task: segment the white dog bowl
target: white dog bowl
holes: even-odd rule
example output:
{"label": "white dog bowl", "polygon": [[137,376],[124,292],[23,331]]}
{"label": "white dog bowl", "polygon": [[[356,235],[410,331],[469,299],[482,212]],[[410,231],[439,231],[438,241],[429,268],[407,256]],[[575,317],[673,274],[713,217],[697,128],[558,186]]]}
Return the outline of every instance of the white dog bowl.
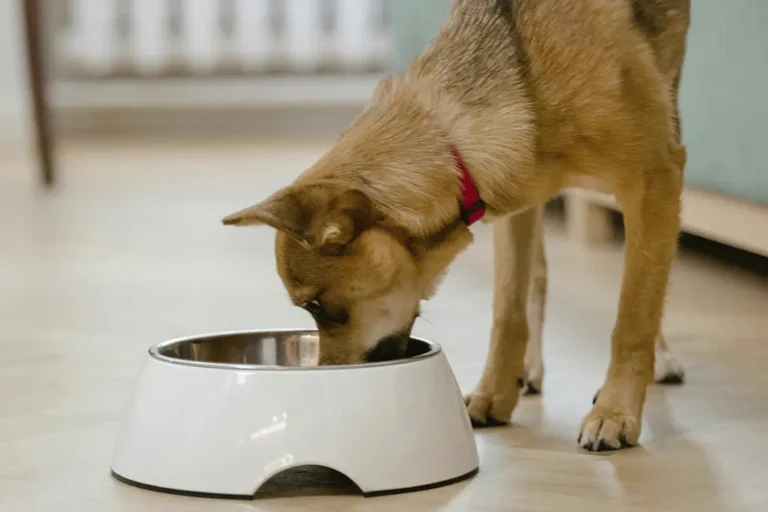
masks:
{"label": "white dog bowl", "polygon": [[202,496],[251,499],[263,484],[278,473],[297,467],[320,466],[340,472],[356,484],[365,496],[425,489],[456,482],[477,473],[478,458],[472,430],[455,378],[439,345],[424,340],[410,339],[407,356],[393,361],[341,366],[318,366],[318,334],[312,331],[256,332],[221,334],[170,341],[151,348],[120,431],[112,465],[112,474],[123,482],[148,489]]}

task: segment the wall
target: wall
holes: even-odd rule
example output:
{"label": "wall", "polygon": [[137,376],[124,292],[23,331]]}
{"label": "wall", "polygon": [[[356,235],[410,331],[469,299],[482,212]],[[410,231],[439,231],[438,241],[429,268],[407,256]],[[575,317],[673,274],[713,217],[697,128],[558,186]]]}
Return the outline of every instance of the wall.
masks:
{"label": "wall", "polygon": [[22,0],[0,0],[0,147],[26,149],[31,141],[31,129],[30,108],[26,76],[26,65],[23,49],[23,19],[21,9]]}
{"label": "wall", "polygon": [[[735,198],[768,205],[768,31],[768,0],[694,0],[692,4],[692,23],[688,39],[688,48],[682,82],[680,101],[684,140],[688,147],[688,164],[686,170],[686,183],[691,186],[716,191]],[[438,31],[448,11],[450,0],[393,0],[393,23],[395,46],[394,69],[401,70],[416,56]]]}
{"label": "wall", "polygon": [[395,71],[404,71],[413,59],[418,56],[429,43],[437,34],[447,18],[452,3],[451,0],[392,0],[391,5],[393,41],[394,43],[392,64]]}
{"label": "wall", "polygon": [[768,0],[695,0],[692,5],[692,23],[689,34],[680,97],[683,138],[688,148],[688,162],[686,170],[686,182],[690,185],[719,192],[740,199],[768,205],[768,31]]}

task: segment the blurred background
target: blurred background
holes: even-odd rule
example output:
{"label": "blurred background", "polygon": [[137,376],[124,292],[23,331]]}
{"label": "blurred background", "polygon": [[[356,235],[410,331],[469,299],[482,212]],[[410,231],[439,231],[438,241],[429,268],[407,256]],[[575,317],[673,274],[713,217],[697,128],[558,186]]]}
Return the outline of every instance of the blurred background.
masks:
{"label": "blurred background", "polygon": [[[2,0],[0,64],[0,146],[13,150],[32,150],[42,182],[50,184],[67,174],[58,164],[54,147],[63,148],[70,140],[91,140],[131,136],[165,138],[187,136],[333,139],[354,117],[382,75],[405,68],[436,33],[449,10],[449,0],[121,0]],[[763,143],[768,106],[763,95],[768,78],[767,39],[762,33],[768,7],[760,0],[743,0],[735,7],[725,7],[715,0],[702,0],[696,3],[680,100],[690,158],[686,177],[691,198],[685,223],[689,232],[765,255],[767,231],[754,223],[768,200],[768,147]],[[605,211],[615,209],[608,197],[574,191],[568,207],[572,234],[585,239],[604,238],[610,229]]]}
{"label": "blurred background", "polygon": [[[16,74],[25,74],[23,61],[30,46],[22,37],[23,20],[20,6],[28,5],[33,17],[35,59],[41,61],[46,105],[51,109],[51,127],[57,135],[147,132],[177,133],[194,131],[327,136],[342,129],[365,100],[382,74],[401,68],[435,35],[450,2],[430,0],[414,4],[400,0],[38,0],[25,4],[23,0],[3,0],[5,36],[3,63],[13,66]],[[7,96],[7,103],[23,103],[25,93],[21,78],[16,78],[16,99]],[[19,126],[17,137],[26,130]]]}

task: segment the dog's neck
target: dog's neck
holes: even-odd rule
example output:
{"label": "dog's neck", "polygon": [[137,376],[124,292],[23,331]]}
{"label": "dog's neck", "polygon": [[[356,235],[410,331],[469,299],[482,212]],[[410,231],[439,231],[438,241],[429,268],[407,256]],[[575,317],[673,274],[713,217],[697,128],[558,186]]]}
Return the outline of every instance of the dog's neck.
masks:
{"label": "dog's neck", "polygon": [[[494,7],[493,2],[468,2],[452,11],[440,34],[404,74],[381,82],[363,113],[342,136],[336,145],[306,176],[342,178],[363,190],[387,221],[415,238],[432,236],[454,223],[459,215],[459,201],[462,195],[460,176],[451,148],[459,151],[487,208],[486,218],[490,219],[517,211],[527,206],[521,199],[544,200],[551,191],[538,189],[546,180],[536,179],[537,155],[536,112],[527,81],[529,71],[524,50],[517,39],[511,36],[509,14]],[[472,46],[465,45],[467,30],[472,33]]]}
{"label": "dog's neck", "polygon": [[[443,76],[437,77],[419,74],[419,60],[407,75],[408,82],[416,92],[420,102],[431,115],[444,134],[448,152],[455,146],[487,206],[488,219],[492,219],[518,210],[520,206],[518,198],[522,196],[532,197],[542,195],[531,189],[532,183],[526,183],[522,176],[531,176],[530,169],[537,164],[536,131],[533,109],[530,101],[522,88],[511,84],[503,95],[495,95],[497,91],[487,90],[488,97],[476,102],[472,99],[457,98],[450,91],[449,79]],[[484,87],[479,78],[477,87]],[[451,164],[456,167],[456,160]]]}
{"label": "dog's neck", "polygon": [[510,204],[505,191],[515,187],[515,167],[531,165],[533,146],[527,111],[522,112],[511,106],[504,109],[494,105],[480,109],[462,104],[440,89],[440,83],[423,76],[410,75],[383,80],[363,113],[343,135],[331,151],[308,173],[306,177],[334,176],[352,181],[369,195],[373,203],[392,224],[407,231],[413,237],[428,237],[455,223],[460,215],[459,203],[462,196],[461,178],[453,148],[459,152],[482,198],[487,205],[490,218],[508,213],[516,205]]}

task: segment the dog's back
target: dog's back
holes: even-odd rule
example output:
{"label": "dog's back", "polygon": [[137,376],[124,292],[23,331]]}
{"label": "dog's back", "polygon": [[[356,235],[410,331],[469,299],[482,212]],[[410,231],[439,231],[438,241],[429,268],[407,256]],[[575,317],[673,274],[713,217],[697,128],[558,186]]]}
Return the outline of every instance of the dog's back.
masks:
{"label": "dog's back", "polygon": [[[467,122],[462,133],[453,134],[457,140],[492,143],[498,138],[498,146],[536,145],[535,177],[517,173],[527,196],[546,198],[565,186],[582,186],[596,180],[625,181],[612,170],[638,168],[679,129],[676,101],[690,12],[690,0],[456,0],[449,19],[439,36],[411,68],[409,74],[415,84],[423,75],[434,81],[458,103],[450,111],[472,109],[475,122]],[[500,183],[487,183],[486,188],[504,190]],[[529,162],[516,162],[515,168],[527,167]],[[541,171],[551,175],[542,181]],[[515,198],[499,198],[512,204]],[[521,119],[521,112],[527,112],[528,119]],[[500,131],[503,126],[517,127]]]}
{"label": "dog's back", "polygon": [[630,0],[629,3],[632,10],[633,23],[644,33],[659,59],[659,66],[666,71],[671,73],[680,68],[685,47],[685,39],[690,17],[690,0]]}
{"label": "dog's back", "polygon": [[[580,0],[455,0],[451,18],[442,31],[461,41],[474,43],[462,49],[462,55],[448,52],[459,61],[478,56],[479,51],[499,55],[500,46],[489,47],[488,41],[496,39],[498,34],[508,33],[511,37],[510,43],[519,50],[518,58],[525,58],[526,45],[545,38],[553,46],[566,39],[571,48],[585,48],[593,50],[579,57],[586,58],[612,48],[620,40],[625,39],[634,30],[640,33],[655,55],[661,71],[672,78],[678,75],[685,49],[685,40],[690,18],[690,0],[626,0],[620,1]],[[594,43],[608,39],[614,43],[608,47],[598,48]],[[438,39],[437,51],[445,53],[445,44]],[[429,59],[430,51],[419,60]],[[507,30],[504,24],[509,24],[512,30]]]}
{"label": "dog's back", "polygon": [[[690,21],[690,0],[631,0],[631,6],[633,10],[633,22],[645,35],[656,56],[658,65],[665,77],[676,102],[679,87],[686,44],[686,37]],[[679,115],[676,107],[675,120],[676,128],[680,137]]]}

